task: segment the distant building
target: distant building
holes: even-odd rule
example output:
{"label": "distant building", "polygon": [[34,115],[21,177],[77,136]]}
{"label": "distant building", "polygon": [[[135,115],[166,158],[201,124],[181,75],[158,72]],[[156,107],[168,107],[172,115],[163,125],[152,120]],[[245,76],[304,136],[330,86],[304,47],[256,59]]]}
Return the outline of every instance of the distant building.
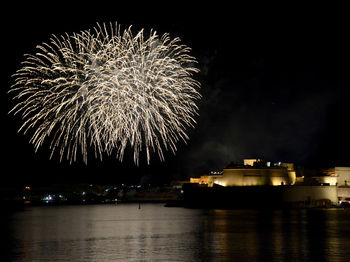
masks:
{"label": "distant building", "polygon": [[[298,168],[298,177],[293,163],[285,163],[279,162],[275,163],[267,162],[262,159],[256,158],[251,159],[244,159],[243,163],[231,162],[224,168],[222,172],[211,172],[207,175],[203,175],[198,178],[191,178],[189,182],[193,184],[198,184],[198,188],[206,188],[217,187],[217,189],[207,189],[214,192],[222,190],[227,187],[228,192],[235,192],[239,195],[237,192],[242,192],[242,198],[248,199],[262,188],[268,188],[266,192],[281,192],[280,196],[285,203],[292,203],[296,204],[300,203],[310,206],[318,206],[320,202],[323,206],[328,201],[333,204],[345,202],[350,203],[350,167],[342,166],[338,166],[331,168],[314,168],[310,169]],[[256,187],[258,186],[272,186],[270,187]]]}
{"label": "distant building", "polygon": [[223,169],[223,174],[221,177],[217,177],[214,181],[214,183],[224,186],[253,186],[270,185],[274,186],[285,185],[293,185],[296,180],[296,174],[294,168],[294,164],[290,163],[278,163],[277,165],[271,166],[259,159],[253,162],[250,158],[248,161],[244,160],[244,166],[230,166]]}
{"label": "distant building", "polygon": [[[272,206],[277,205],[303,207],[322,207],[334,205],[338,203],[339,193],[337,185],[338,174],[336,174],[335,169],[323,170],[325,169],[316,169],[306,172],[303,171],[303,176],[297,177],[295,167],[293,163],[284,163],[280,162],[274,163],[268,162],[258,159],[244,159],[242,163],[231,162],[223,169],[222,173],[210,173],[207,175],[203,175],[198,178],[191,178],[189,183],[184,188],[184,198],[187,204],[195,206],[232,207],[243,207],[248,205],[263,206]],[[342,174],[343,180],[350,180],[350,169],[336,169],[337,171],[341,170]],[[350,187],[343,187],[342,195],[347,195],[350,191],[347,191]]]}
{"label": "distant building", "polygon": [[338,186],[350,186],[350,167],[335,167],[335,174],[337,175],[338,179],[337,178]]}
{"label": "distant building", "polygon": [[335,172],[335,168],[329,168],[327,169],[321,168],[317,169],[315,169],[314,172],[315,174],[312,175],[311,179],[315,181],[313,182],[320,185],[331,186],[337,186],[338,184],[338,176]]}
{"label": "distant building", "polygon": [[253,166],[257,163],[263,162],[263,160],[261,159],[245,159],[243,160],[244,166]]}
{"label": "distant building", "polygon": [[338,182],[337,180],[338,188],[338,198],[341,200],[348,200],[350,203],[350,167],[335,167],[335,173],[337,176]]}
{"label": "distant building", "polygon": [[222,174],[213,174],[201,176],[200,178],[191,178],[190,181],[192,183],[205,184],[212,188],[215,184],[223,186],[250,186],[271,185],[275,186],[282,185],[293,185],[296,181],[296,175],[293,163],[277,163],[271,166],[271,162],[266,162],[261,159],[244,159],[243,164],[229,163],[223,170]]}
{"label": "distant building", "polygon": [[202,175],[198,178],[190,178],[190,183],[195,183],[203,185],[207,185],[209,187],[213,187],[216,180],[222,177],[222,172],[210,172],[209,175]]}

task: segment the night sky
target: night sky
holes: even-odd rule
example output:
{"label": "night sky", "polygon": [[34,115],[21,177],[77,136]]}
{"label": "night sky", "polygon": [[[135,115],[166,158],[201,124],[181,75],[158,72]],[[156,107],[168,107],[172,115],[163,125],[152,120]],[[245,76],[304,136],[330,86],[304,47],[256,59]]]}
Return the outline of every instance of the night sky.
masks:
{"label": "night sky", "polygon": [[[230,161],[240,161],[244,158],[260,157],[270,161],[292,162],[305,166],[333,166],[338,163],[350,163],[349,119],[350,85],[350,68],[349,17],[342,6],[241,6],[233,5],[227,6],[210,3],[188,7],[183,3],[177,2],[156,6],[138,6],[135,2],[122,5],[116,1],[107,4],[99,3],[71,4],[59,2],[50,6],[13,3],[2,10],[8,15],[1,17],[2,30],[2,53],[1,94],[2,174],[5,183],[53,183],[98,182],[102,183],[135,182],[166,182],[172,179],[184,179],[190,176],[197,176],[212,170],[220,170]],[[160,34],[169,32],[171,37],[180,37],[184,43],[192,48],[192,55],[197,58],[200,72],[195,78],[201,82],[201,93],[203,97],[199,104],[200,109],[196,128],[188,131],[190,139],[187,145],[180,143],[176,156],[168,152],[165,163],[160,162],[156,154],[152,155],[150,167],[144,163],[145,157],[139,168],[134,166],[131,154],[126,156],[122,164],[113,157],[105,156],[103,161],[95,160],[92,151],[86,167],[81,161],[70,165],[66,160],[60,164],[58,154],[49,160],[48,142],[34,154],[34,148],[29,142],[30,137],[16,132],[21,124],[20,118],[7,114],[13,103],[7,93],[12,82],[11,76],[19,67],[25,53],[34,53],[36,45],[49,40],[52,33],[58,35],[93,28],[97,23],[116,21],[125,29],[132,24],[135,31],[145,28],[146,32],[153,28]]]}

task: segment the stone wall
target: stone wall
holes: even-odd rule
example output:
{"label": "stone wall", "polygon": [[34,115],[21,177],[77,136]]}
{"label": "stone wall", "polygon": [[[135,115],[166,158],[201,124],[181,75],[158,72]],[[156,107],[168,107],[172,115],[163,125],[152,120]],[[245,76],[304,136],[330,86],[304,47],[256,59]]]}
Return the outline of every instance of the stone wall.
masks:
{"label": "stone wall", "polygon": [[284,202],[301,202],[306,201],[311,202],[317,200],[327,199],[331,201],[333,203],[337,203],[338,201],[337,187],[335,186],[286,186],[288,187],[284,187],[283,198]]}

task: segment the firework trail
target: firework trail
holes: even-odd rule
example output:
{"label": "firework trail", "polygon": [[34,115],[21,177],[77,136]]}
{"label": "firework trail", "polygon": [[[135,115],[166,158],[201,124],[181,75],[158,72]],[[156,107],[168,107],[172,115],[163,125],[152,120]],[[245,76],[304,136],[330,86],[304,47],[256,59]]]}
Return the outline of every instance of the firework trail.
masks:
{"label": "firework trail", "polygon": [[51,158],[55,151],[59,151],[61,161],[64,156],[71,162],[76,161],[77,151],[81,153],[86,164],[88,147],[94,148],[96,158],[102,159],[103,152],[110,155],[114,152],[121,162],[127,145],[131,147],[134,153],[134,162],[138,165],[141,150],[145,150],[148,165],[152,152],[157,152],[161,160],[164,160],[163,150],[176,151],[176,145],[179,140],[187,141],[188,137],[185,132],[187,127],[193,127],[195,123],[194,116],[199,113],[195,102],[201,97],[197,90],[200,85],[192,76],[199,71],[193,66],[197,60],[189,54],[190,48],[180,43],[180,38],[171,39],[167,33],[160,37],[152,30],[148,38],[144,37],[143,29],[134,36],[130,27],[122,32],[118,24],[102,24],[93,29],[70,35],[58,36],[53,35],[48,43],[37,46],[38,52],[34,55],[27,54],[22,67],[14,75],[14,84],[10,90],[17,102],[10,112],[14,114],[22,113],[23,123],[19,130],[25,133],[32,132],[30,141],[37,151],[46,139],[50,139]]}

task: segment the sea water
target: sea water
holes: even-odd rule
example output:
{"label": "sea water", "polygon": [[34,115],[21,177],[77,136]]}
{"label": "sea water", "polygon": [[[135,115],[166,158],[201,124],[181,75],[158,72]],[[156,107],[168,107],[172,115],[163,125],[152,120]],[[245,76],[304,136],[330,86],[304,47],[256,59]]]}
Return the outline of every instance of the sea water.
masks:
{"label": "sea water", "polygon": [[46,206],[28,206],[22,210],[9,212],[2,216],[1,225],[2,250],[1,261],[144,261],[332,261],[350,261],[350,209],[311,209],[289,210],[217,210],[189,209],[178,207],[166,207],[162,204],[121,204],[117,205]]}

